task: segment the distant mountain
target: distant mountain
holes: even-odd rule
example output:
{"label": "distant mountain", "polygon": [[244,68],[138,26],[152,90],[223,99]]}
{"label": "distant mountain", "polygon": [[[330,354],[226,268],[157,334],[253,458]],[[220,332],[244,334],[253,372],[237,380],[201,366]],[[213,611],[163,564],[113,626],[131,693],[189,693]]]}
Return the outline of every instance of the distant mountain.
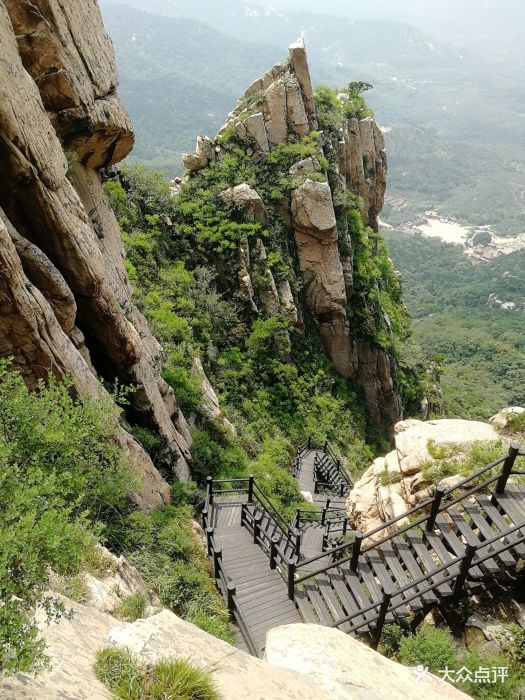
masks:
{"label": "distant mountain", "polygon": [[215,134],[247,85],[276,61],[281,54],[274,49],[258,45],[254,46],[223,34],[202,23],[191,19],[162,17],[115,3],[104,3],[105,25],[114,42],[121,79],[120,94],[132,117],[137,135],[134,157],[172,173],[180,171],[180,151],[193,150],[198,133]]}
{"label": "distant mountain", "polygon": [[[390,165],[389,194],[405,203],[399,217],[411,218],[426,208],[439,208],[449,215],[474,217],[469,223],[494,222],[502,233],[518,233],[523,217],[520,196],[525,165],[525,86],[516,78],[516,65],[502,54],[470,48],[461,50],[410,25],[381,19],[354,20],[329,14],[284,8],[285,0],[274,3],[279,9],[265,9],[262,5],[241,0],[125,0],[126,6],[113,0],[101,0],[106,26],[114,41],[122,79],[121,94],[130,111],[137,129],[137,144],[133,156],[173,174],[180,171],[180,151],[192,149],[199,132],[214,135],[246,86],[259,74],[286,55],[286,46],[304,32],[314,82],[342,86],[353,80],[367,80],[375,86],[366,96],[380,123],[392,130],[386,139]],[[146,6],[161,15],[134,9]],[[339,6],[335,0],[321,8]],[[306,5],[316,9],[317,1]]]}

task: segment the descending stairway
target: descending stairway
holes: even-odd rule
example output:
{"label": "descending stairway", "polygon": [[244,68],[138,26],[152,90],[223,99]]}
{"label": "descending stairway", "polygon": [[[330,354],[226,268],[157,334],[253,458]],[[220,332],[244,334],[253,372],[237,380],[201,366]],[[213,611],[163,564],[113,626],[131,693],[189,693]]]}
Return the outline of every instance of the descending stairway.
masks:
{"label": "descending stairway", "polygon": [[[496,583],[504,585],[512,580],[519,563],[525,560],[525,485],[508,481],[521,473],[514,469],[515,458],[525,455],[513,444],[508,454],[474,473],[449,490],[438,487],[434,497],[399,517],[367,533],[354,533],[353,541],[334,545],[328,534],[346,533],[346,519],[338,508],[341,498],[333,506],[327,493],[318,494],[322,512],[299,511],[290,525],[274,507],[252,478],[225,482],[209,481],[203,519],[208,535],[208,546],[218,584],[251,652],[261,655],[267,630],[276,625],[301,621],[337,627],[346,632],[368,635],[376,646],[384,624],[410,618],[416,626],[434,606],[445,608],[464,596],[484,591]],[[316,462],[329,454],[327,450],[302,447],[301,465],[294,464],[294,472],[301,486],[314,484],[318,476],[329,480],[321,482],[340,489],[339,470],[316,471]]]}

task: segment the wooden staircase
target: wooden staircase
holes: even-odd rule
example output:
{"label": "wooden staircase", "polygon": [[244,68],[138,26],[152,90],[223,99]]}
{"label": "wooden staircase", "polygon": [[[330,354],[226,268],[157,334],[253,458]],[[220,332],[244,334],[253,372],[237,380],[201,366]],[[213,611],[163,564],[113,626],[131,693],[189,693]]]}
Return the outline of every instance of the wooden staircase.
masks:
{"label": "wooden staircase", "polygon": [[[298,511],[292,523],[288,523],[251,478],[224,482],[209,480],[203,518],[208,535],[208,547],[219,587],[225,596],[252,653],[261,654],[266,632],[270,627],[292,621],[301,621],[336,627],[348,633],[367,635],[373,646],[377,646],[384,624],[396,621],[406,626],[409,617],[414,628],[433,607],[445,608],[455,605],[460,598],[487,590],[494,585],[506,586],[512,583],[519,563],[525,559],[525,484],[511,483],[510,477],[525,474],[514,469],[516,458],[525,454],[512,444],[508,454],[475,472],[450,489],[437,488],[435,496],[393,520],[366,533],[348,531],[346,515],[323,494],[321,512]],[[302,461],[324,459],[328,451],[302,447]],[[322,473],[323,483],[340,488],[339,471],[327,469]],[[236,509],[236,514],[227,519],[215,514],[225,507]],[[353,535],[350,542],[334,543],[342,534]],[[294,465],[295,474],[298,479],[302,466]]]}

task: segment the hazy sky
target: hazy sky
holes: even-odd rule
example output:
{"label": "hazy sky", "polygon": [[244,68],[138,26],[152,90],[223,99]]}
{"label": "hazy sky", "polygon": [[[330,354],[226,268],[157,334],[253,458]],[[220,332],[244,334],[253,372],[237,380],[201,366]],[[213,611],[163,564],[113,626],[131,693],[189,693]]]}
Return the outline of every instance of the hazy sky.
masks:
{"label": "hazy sky", "polygon": [[[240,5],[256,5],[280,9],[291,8],[300,10],[342,15],[354,19],[385,19],[410,23],[444,40],[466,45],[475,44],[480,49],[489,51],[493,48],[505,48],[507,42],[516,43],[521,37],[525,21],[525,2],[521,0],[252,0],[239,0]],[[175,11],[179,8],[183,17],[189,0],[132,0],[135,7],[155,12],[160,7]],[[198,18],[205,22],[210,0],[191,0],[191,16],[197,16],[202,6],[202,14]],[[216,10],[222,0],[212,0]],[[127,0],[117,0],[125,4]]]}

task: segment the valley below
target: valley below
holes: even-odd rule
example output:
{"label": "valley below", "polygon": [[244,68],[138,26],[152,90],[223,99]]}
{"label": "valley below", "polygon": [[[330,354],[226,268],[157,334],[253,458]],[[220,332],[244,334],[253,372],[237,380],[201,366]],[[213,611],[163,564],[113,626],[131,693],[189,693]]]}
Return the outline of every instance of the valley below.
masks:
{"label": "valley below", "polygon": [[474,262],[488,261],[503,255],[509,255],[518,251],[525,249],[525,233],[507,236],[498,234],[491,225],[478,226],[460,222],[451,217],[441,216],[433,211],[426,211],[424,215],[406,223],[394,225],[381,221],[382,228],[393,230],[409,236],[437,239],[445,243],[462,246],[464,254]]}

